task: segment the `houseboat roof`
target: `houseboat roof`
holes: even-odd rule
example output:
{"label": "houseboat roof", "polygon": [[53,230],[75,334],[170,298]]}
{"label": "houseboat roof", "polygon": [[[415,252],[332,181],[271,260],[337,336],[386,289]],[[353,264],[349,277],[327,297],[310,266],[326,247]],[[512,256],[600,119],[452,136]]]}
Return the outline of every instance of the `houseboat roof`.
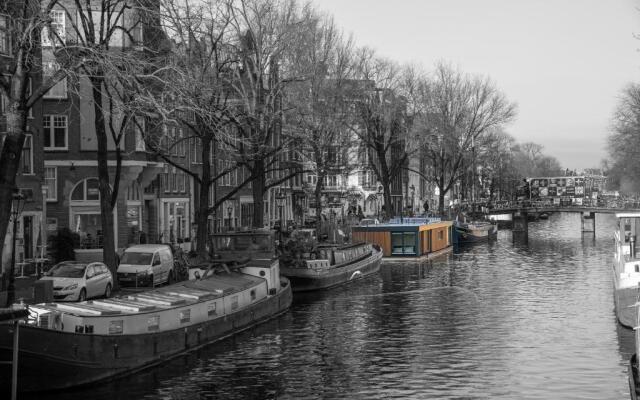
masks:
{"label": "houseboat roof", "polygon": [[615,214],[616,218],[640,218],[640,212],[621,212]]}
{"label": "houseboat roof", "polygon": [[398,223],[385,223],[362,226],[356,226],[352,227],[352,230],[357,231],[388,231],[395,232],[418,231],[428,230],[431,229],[453,225],[451,221],[413,221],[409,220],[408,222]]}
{"label": "houseboat roof", "polygon": [[241,273],[232,272],[230,273],[218,274],[211,278],[183,282],[169,286],[161,287],[142,292],[124,295],[107,299],[100,299],[77,303],[49,303],[36,305],[38,307],[80,316],[104,316],[150,312],[161,310],[221,297],[229,294],[241,291],[265,281],[263,278]]}

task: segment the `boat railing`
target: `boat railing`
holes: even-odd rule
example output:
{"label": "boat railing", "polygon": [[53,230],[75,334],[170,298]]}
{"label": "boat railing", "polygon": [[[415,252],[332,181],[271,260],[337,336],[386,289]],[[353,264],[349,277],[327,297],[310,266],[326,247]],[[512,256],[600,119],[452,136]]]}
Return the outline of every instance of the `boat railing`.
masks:
{"label": "boat railing", "polygon": [[424,225],[438,222],[442,222],[440,217],[405,217],[401,218],[395,217],[397,218],[391,218],[388,223],[391,224],[411,224],[409,225],[417,224]]}

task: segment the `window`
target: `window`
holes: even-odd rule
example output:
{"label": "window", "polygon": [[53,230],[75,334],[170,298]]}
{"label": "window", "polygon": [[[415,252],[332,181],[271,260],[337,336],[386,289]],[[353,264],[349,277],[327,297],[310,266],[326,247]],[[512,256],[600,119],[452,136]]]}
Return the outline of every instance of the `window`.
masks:
{"label": "window", "polygon": [[186,175],[184,172],[180,172],[179,174],[178,185],[178,190],[181,192],[185,192],[185,187]]}
{"label": "window", "polygon": [[159,328],[159,316],[152,316],[148,318],[148,331],[157,331]]}
{"label": "window", "polygon": [[179,312],[179,317],[180,323],[185,323],[190,321],[190,309],[186,309]]}
{"label": "window", "polygon": [[21,162],[22,166],[21,170],[22,174],[29,175],[34,174],[33,161],[33,138],[31,134],[26,135],[21,158]]}
{"label": "window", "polygon": [[232,296],[231,301],[231,308],[232,310],[236,310],[237,309],[239,305],[238,296],[236,295],[237,296]]}
{"label": "window", "polygon": [[67,116],[63,115],[45,115],[43,118],[43,129],[45,150],[67,150],[67,135],[68,133]]}
{"label": "window", "polygon": [[207,304],[207,308],[208,316],[212,316],[217,314],[216,309],[216,303],[214,302]]}
{"label": "window", "polygon": [[177,192],[178,190],[178,175],[176,167],[173,167],[172,171],[171,184],[172,190],[173,192]]}
{"label": "window", "polygon": [[[52,87],[44,94],[43,99],[67,99],[67,80],[68,79],[64,78]],[[43,78],[49,78],[53,76],[59,68],[59,66],[56,62],[52,60],[48,61],[43,61]]]}
{"label": "window", "polygon": [[250,291],[250,296],[252,301],[255,301],[256,299],[256,290],[254,289]]}
{"label": "window", "polygon": [[413,232],[394,232],[391,234],[392,248],[392,254],[403,254],[416,255],[416,234]]}
{"label": "window", "polygon": [[65,19],[66,15],[64,11],[60,10],[53,10],[50,12],[52,35],[49,31],[48,27],[43,28],[41,36],[42,40],[42,45],[45,47],[50,47],[54,44],[59,45],[64,42],[66,29],[65,28]]}
{"label": "window", "polygon": [[45,167],[45,174],[44,181],[46,189],[46,201],[57,201],[57,167]]}
{"label": "window", "polygon": [[135,151],[146,151],[145,141],[144,140],[145,121],[143,118],[136,117],[134,120],[135,144]]}
{"label": "window", "polygon": [[123,332],[123,320],[116,320],[114,321],[110,321],[108,332],[110,334],[122,334]]}
{"label": "window", "polygon": [[9,28],[9,17],[5,15],[0,15],[0,54],[4,54],[9,55],[11,54],[11,42],[10,37],[11,39]]}
{"label": "window", "polygon": [[163,184],[164,192],[167,193],[170,191],[169,178],[170,173],[169,172],[169,166],[165,164],[164,168],[163,179]]}
{"label": "window", "polygon": [[184,132],[182,128],[181,127],[178,131],[178,139],[177,137],[178,143],[178,155],[182,157],[186,156]]}

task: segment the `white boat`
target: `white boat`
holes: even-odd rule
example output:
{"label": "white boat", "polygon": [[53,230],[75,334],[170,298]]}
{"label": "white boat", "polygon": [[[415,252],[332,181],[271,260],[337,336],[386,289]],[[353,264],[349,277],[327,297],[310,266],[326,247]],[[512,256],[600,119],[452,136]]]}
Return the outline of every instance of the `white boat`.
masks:
{"label": "white boat", "polygon": [[614,234],[614,241],[615,247],[613,261],[614,296],[616,317],[623,326],[630,328],[636,327],[637,315],[637,308],[634,306],[638,299],[640,279],[640,258],[637,253],[638,247],[637,242],[640,237],[640,212],[624,212],[616,214],[617,222],[617,228]]}

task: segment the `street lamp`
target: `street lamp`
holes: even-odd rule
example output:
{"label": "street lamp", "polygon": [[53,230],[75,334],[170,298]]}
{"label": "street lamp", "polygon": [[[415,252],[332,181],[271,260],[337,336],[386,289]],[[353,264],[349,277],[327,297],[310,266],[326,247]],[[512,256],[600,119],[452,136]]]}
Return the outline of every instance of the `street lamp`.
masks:
{"label": "street lamp", "polygon": [[8,307],[15,301],[15,257],[16,241],[17,221],[19,216],[22,212],[24,205],[25,196],[17,191],[13,193],[12,200],[12,208],[11,215],[13,219],[12,249],[11,262],[11,267],[9,271],[6,306]]}
{"label": "street lamp", "polygon": [[233,209],[233,207],[232,206],[228,206],[227,208],[229,224],[229,230],[233,229],[232,228],[232,221],[231,217]]}
{"label": "street lamp", "polygon": [[380,220],[381,206],[382,197],[383,193],[383,188],[380,184],[377,189],[378,211],[378,220]]}
{"label": "street lamp", "polygon": [[275,200],[278,208],[279,214],[279,236],[281,241],[282,233],[282,223],[283,225],[282,216],[282,209],[284,205],[285,197],[284,193],[280,190],[276,193]]}

